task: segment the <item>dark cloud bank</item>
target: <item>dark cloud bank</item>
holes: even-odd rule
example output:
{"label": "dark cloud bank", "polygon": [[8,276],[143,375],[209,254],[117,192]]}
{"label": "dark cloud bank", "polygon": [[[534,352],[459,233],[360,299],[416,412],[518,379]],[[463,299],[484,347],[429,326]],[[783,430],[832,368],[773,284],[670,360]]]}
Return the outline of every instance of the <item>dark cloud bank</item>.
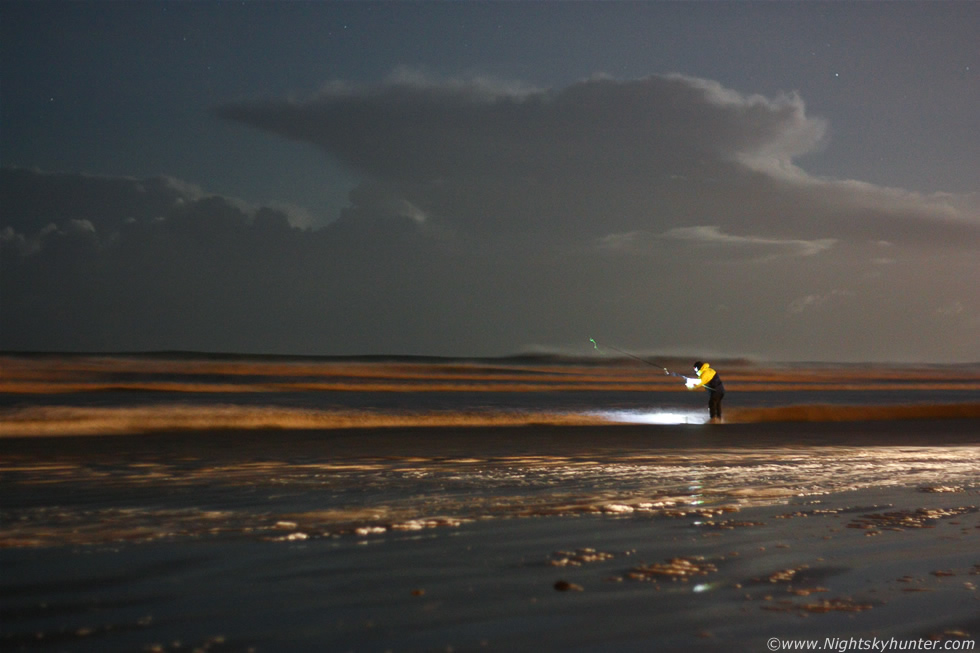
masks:
{"label": "dark cloud bank", "polygon": [[670,75],[626,82],[599,77],[558,90],[509,87],[480,80],[437,82],[403,74],[376,86],[331,85],[309,100],[227,105],[216,110],[221,117],[316,146],[358,172],[363,180],[337,220],[315,232],[294,227],[285,212],[212,195],[178,180],[108,178],[4,168],[0,177],[2,264],[0,334],[5,349],[114,350],[177,349],[280,353],[405,353],[459,355],[498,355],[537,346],[574,350],[594,336],[639,350],[833,360],[980,360],[980,308],[975,287],[980,226],[977,195],[923,195],[851,181],[816,178],[805,173],[805,154],[827,144],[824,121],[807,115],[802,98],[745,96],[708,81]]}

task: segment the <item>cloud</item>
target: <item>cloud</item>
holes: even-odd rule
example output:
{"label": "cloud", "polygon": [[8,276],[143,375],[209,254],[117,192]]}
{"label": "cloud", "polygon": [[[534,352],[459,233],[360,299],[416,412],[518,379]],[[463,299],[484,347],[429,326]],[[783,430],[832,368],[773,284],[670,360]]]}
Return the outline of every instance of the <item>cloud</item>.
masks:
{"label": "cloud", "polygon": [[834,289],[827,293],[821,294],[810,294],[794,299],[789,305],[787,311],[792,314],[800,314],[806,311],[823,305],[832,300],[850,297],[855,297],[855,292],[848,290]]}
{"label": "cloud", "polygon": [[640,252],[661,244],[665,241],[672,241],[711,248],[711,256],[719,256],[723,252],[732,257],[750,258],[754,260],[766,260],[779,256],[813,256],[830,248],[836,243],[836,239],[805,240],[772,238],[753,236],[740,236],[722,232],[717,226],[691,226],[671,229],[661,234],[652,234],[648,232],[633,232],[625,234],[612,234],[601,238],[601,245],[618,250]]}
{"label": "cloud", "polygon": [[964,311],[964,305],[958,301],[951,304],[939,307],[937,310],[937,314],[948,316],[956,316],[962,314]]}
{"label": "cloud", "polygon": [[221,116],[319,146],[350,165],[377,178],[402,182],[465,179],[474,175],[510,179],[533,178],[559,180],[570,174],[609,177],[646,177],[652,166],[678,174],[699,170],[700,166],[738,158],[786,158],[810,150],[822,137],[822,121],[805,118],[801,99],[792,96],[770,100],[758,96],[744,97],[713,82],[672,76],[625,82],[599,77],[558,90],[517,89],[484,81],[438,83],[401,76],[380,85],[328,87],[308,100],[227,105],[217,110]]}
{"label": "cloud", "polygon": [[87,220],[96,228],[116,229],[127,220],[146,220],[167,214],[179,204],[199,199],[204,193],[196,186],[167,177],[140,179],[68,173],[45,173],[37,170],[4,167],[0,176],[0,190],[3,224],[17,230],[30,232],[53,222],[59,223],[74,220]]}
{"label": "cloud", "polygon": [[976,196],[926,195],[854,181],[816,178],[798,166],[798,159],[826,145],[826,121],[807,115],[803,98],[793,93],[773,98],[739,93],[708,80],[672,75],[622,81],[600,76],[558,89],[533,89],[478,80],[438,82],[405,73],[380,84],[332,84],[308,99],[229,104],[216,109],[222,117],[316,146],[371,180],[372,187],[390,197],[400,197],[426,215],[430,222],[481,237],[517,234],[549,240],[579,240],[637,231],[664,232],[710,224],[727,233],[750,233],[759,238],[825,242],[832,239],[853,242],[884,238],[899,243],[929,242],[941,246],[974,246],[980,242],[980,202]]}
{"label": "cloud", "polygon": [[675,228],[665,233],[662,237],[680,240],[739,247],[769,247],[793,250],[800,255],[809,256],[819,253],[833,246],[836,241],[832,239],[825,239],[813,241],[779,239],[758,237],[749,237],[724,234],[716,226],[697,226],[699,227]]}
{"label": "cloud", "polygon": [[307,227],[312,221],[307,209],[286,204],[274,203],[264,207],[252,205],[242,200],[206,193],[197,185],[165,176],[149,178],[116,177],[73,173],[52,173],[22,168],[5,167],[0,170],[0,197],[3,225],[20,234],[35,234],[43,238],[51,231],[114,234],[133,225],[175,220],[194,223],[194,216],[207,216],[206,223],[221,220],[226,222],[251,221],[261,212],[272,212],[294,226]]}
{"label": "cloud", "polygon": [[255,206],[170,177],[144,179],[0,168],[0,348],[108,350],[177,349],[279,353],[495,355],[516,352],[531,343],[574,351],[591,336],[643,351],[758,353],[772,358],[850,360],[980,360],[976,291],[978,231],[977,196],[921,194],[854,181],[813,177],[802,168],[806,153],[827,146],[825,122],[808,115],[801,96],[747,96],[718,84],[676,75],[624,81],[599,76],[561,89],[539,89],[484,80],[434,80],[405,71],[380,84],[333,83],[309,99],[232,104],[217,109],[220,116],[315,145],[360,173],[345,208],[321,229],[296,228],[315,223],[300,207]]}
{"label": "cloud", "polygon": [[[380,353],[432,351],[459,336],[440,322],[462,329],[490,322],[488,314],[468,318],[459,301],[468,293],[490,296],[481,279],[488,270],[442,250],[437,234],[427,232],[421,215],[408,205],[397,204],[399,215],[379,217],[357,203],[329,227],[316,231],[294,228],[287,213],[272,207],[251,207],[236,199],[200,192],[192,185],[131,178],[111,178],[0,168],[0,297],[0,349],[97,351],[163,349],[295,353],[327,351]],[[101,206],[94,200],[78,204],[77,198],[101,198]]]}

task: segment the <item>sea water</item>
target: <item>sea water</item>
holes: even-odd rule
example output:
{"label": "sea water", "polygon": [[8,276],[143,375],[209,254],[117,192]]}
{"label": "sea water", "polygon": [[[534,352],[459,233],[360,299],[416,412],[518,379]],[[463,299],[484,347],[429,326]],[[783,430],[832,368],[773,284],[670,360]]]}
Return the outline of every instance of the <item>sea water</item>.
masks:
{"label": "sea water", "polygon": [[[485,538],[509,532],[519,550],[533,551],[535,537],[547,541],[551,519],[584,518],[565,529],[595,531],[595,519],[644,524],[678,515],[719,514],[793,504],[819,505],[822,497],[863,490],[976,493],[980,486],[980,445],[974,429],[980,376],[969,368],[767,370],[747,365],[727,371],[725,407],[737,423],[707,424],[704,393],[685,392],[678,379],[650,377],[648,370],[570,362],[344,361],[177,357],[5,357],[0,404],[0,542],[3,568],[0,640],[17,650],[176,650],[182,649],[343,650],[352,642],[367,650],[401,640],[428,649],[452,631],[480,621],[479,610],[498,610],[494,632],[526,628],[517,606],[455,611],[451,629],[430,614],[398,615],[407,591],[418,587],[419,611],[432,569],[412,571],[418,551],[443,562],[438,582],[496,595],[521,579],[508,575],[525,564],[522,557],[487,560],[505,549],[480,547]],[[803,406],[869,411],[875,421],[785,421]],[[768,410],[763,421],[738,423],[738,411]],[[944,419],[905,419],[910,408]],[[535,629],[552,617],[539,611]]]}

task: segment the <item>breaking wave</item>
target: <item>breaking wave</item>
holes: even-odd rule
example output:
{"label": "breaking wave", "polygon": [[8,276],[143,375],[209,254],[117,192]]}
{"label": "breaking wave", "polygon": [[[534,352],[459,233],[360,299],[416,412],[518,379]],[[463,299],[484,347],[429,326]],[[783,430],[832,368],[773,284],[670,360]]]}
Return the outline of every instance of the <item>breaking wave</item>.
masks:
{"label": "breaking wave", "polygon": [[[408,359],[314,359],[173,355],[151,356],[0,355],[0,436],[96,435],[193,430],[267,429],[318,430],[406,427],[592,426],[621,424],[700,425],[707,421],[703,393],[686,392],[682,380],[633,361],[525,357],[492,360]],[[980,417],[980,373],[975,366],[763,366],[744,361],[730,361],[722,373],[729,391],[725,412],[727,423],[867,421]]]}
{"label": "breaking wave", "polygon": [[[0,412],[0,433],[8,437],[124,434],[176,431],[243,430],[314,430],[403,428],[556,426],[573,427],[625,424],[668,425],[699,425],[707,422],[706,411],[689,409],[545,411],[494,410],[407,412],[324,410],[275,406],[169,404],[118,407],[82,406],[32,406],[8,409]],[[728,411],[725,422],[731,424],[778,422],[824,422],[967,418],[980,418],[980,403],[881,406],[795,405],[774,407],[734,408]]]}
{"label": "breaking wave", "polygon": [[3,434],[10,436],[72,435],[94,435],[189,430],[296,429],[335,429],[409,427],[463,427],[541,425],[594,425],[608,422],[600,417],[582,414],[539,413],[443,412],[399,414],[395,413],[331,411],[296,408],[230,405],[170,405],[102,408],[57,406],[28,407],[7,411],[0,419]]}

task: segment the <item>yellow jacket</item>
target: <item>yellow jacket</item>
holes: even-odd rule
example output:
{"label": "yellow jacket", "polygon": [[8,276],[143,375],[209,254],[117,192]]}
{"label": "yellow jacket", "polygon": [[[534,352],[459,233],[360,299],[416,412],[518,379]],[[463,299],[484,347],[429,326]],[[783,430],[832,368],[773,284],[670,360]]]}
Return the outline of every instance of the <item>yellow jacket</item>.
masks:
{"label": "yellow jacket", "polygon": [[706,385],[716,376],[717,372],[710,367],[708,363],[704,363],[699,370],[695,371],[698,377],[698,381],[691,385],[692,389],[697,388],[702,388]]}

